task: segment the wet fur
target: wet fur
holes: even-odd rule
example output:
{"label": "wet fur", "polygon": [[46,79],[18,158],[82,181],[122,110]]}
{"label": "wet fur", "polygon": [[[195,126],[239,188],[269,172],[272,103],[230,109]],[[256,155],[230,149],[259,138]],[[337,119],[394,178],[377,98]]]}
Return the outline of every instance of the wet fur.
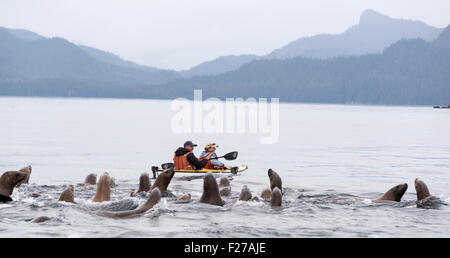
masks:
{"label": "wet fur", "polygon": [[85,179],[84,184],[91,185],[95,185],[97,182],[97,175],[95,174],[89,174]]}
{"label": "wet fur", "polygon": [[157,187],[160,191],[162,195],[163,194],[166,192],[167,188],[171,181],[175,173],[175,172],[174,168],[170,168],[160,173],[154,183],[150,190],[151,191]]}
{"label": "wet fur", "polygon": [[118,212],[110,211],[101,211],[97,213],[98,215],[115,218],[119,218],[134,217],[142,214],[152,208],[160,201],[161,197],[161,193],[159,189],[155,188],[150,194],[150,195],[146,203],[137,208],[133,210],[125,211],[116,211]]}
{"label": "wet fur", "polygon": [[277,187],[275,187],[272,192],[271,194],[271,198],[270,203],[272,207],[277,207],[281,206],[282,202],[282,195],[281,190]]}
{"label": "wet fur", "polygon": [[19,172],[23,172],[24,173],[27,175],[25,179],[24,179],[15,186],[18,187],[23,184],[29,184],[29,180],[32,172],[32,167],[30,166],[26,166],[28,167],[25,167],[19,170]]}
{"label": "wet fur", "polygon": [[231,192],[231,187],[230,182],[227,177],[223,176],[220,179],[219,183],[220,195],[223,196],[229,196]]}
{"label": "wet fur", "polygon": [[211,204],[212,205],[223,206],[224,203],[220,196],[219,189],[217,182],[214,176],[210,173],[209,173],[205,175],[203,185],[203,193],[200,202],[205,203]]}
{"label": "wet fur", "polygon": [[390,202],[399,202],[402,200],[401,199],[408,188],[408,185],[406,184],[402,184],[394,186],[390,189],[380,197],[374,200],[371,201],[377,203]]}
{"label": "wet fur", "polygon": [[60,201],[72,203],[74,203],[74,187],[71,185],[70,184],[61,194],[59,200]]}
{"label": "wet fur", "polygon": [[282,190],[282,181],[280,176],[276,172],[271,169],[268,170],[268,175],[270,182],[270,189],[273,191],[276,186],[281,192]]}
{"label": "wet fur", "polygon": [[27,174],[23,172],[15,171],[9,171],[4,173],[3,173],[1,177],[0,178],[0,195],[3,195],[8,197],[12,195],[14,189],[18,184],[22,182],[27,178]]}
{"label": "wet fur", "polygon": [[250,189],[246,186],[248,185],[244,185],[241,191],[239,199],[241,201],[247,201],[251,199],[252,197],[252,195]]}
{"label": "wet fur", "polygon": [[100,178],[98,183],[97,185],[97,189],[96,194],[93,200],[95,202],[99,202],[110,201],[111,185],[111,180],[109,174],[105,172]]}

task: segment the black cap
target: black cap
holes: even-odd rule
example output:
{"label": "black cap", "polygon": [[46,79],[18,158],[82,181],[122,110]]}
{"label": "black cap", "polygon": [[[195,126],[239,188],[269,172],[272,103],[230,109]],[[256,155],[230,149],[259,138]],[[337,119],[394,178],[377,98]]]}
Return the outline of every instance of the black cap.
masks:
{"label": "black cap", "polygon": [[189,146],[196,147],[198,146],[191,141],[186,141],[184,144],[184,146]]}

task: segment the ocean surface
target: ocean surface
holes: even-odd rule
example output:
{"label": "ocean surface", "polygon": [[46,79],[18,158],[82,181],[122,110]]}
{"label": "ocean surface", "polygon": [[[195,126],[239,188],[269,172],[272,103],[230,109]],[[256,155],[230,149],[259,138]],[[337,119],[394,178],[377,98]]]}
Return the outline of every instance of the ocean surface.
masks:
{"label": "ocean surface", "polygon": [[[14,190],[12,203],[0,204],[0,237],[450,237],[450,159],[450,110],[419,107],[292,104],[280,104],[280,138],[277,144],[260,144],[260,134],[213,134],[205,133],[179,134],[172,132],[171,121],[174,115],[170,101],[113,99],[4,98],[0,98],[0,173],[31,165],[33,169],[29,185],[24,185]],[[201,146],[195,150],[198,156],[206,143],[215,142],[219,145],[218,154],[239,150],[238,160],[227,161],[227,165],[248,165],[248,171],[231,178],[232,195],[223,198],[226,203],[222,208],[197,202],[202,194],[202,179],[182,180],[183,175],[176,175],[168,188],[175,197],[190,192],[194,200],[186,204],[176,204],[173,197],[165,197],[153,208],[138,218],[122,219],[103,218],[94,213],[100,209],[131,209],[144,202],[146,198],[131,198],[130,193],[137,188],[140,174],[150,171],[151,166],[172,161],[174,151],[186,140],[192,140]],[[284,194],[282,208],[273,208],[266,202],[256,198],[248,202],[237,201],[242,185],[247,185],[255,196],[259,196],[262,190],[270,185],[266,170],[270,168],[277,171],[283,181]],[[117,186],[112,191],[112,201],[98,204],[91,202],[96,188],[79,185],[89,173],[101,174],[106,171],[115,178]],[[352,200],[353,195],[368,199],[376,198],[390,188],[400,183],[408,183],[409,187],[401,202],[393,204],[375,204],[368,201]],[[426,182],[432,194],[441,199],[441,204],[430,209],[417,208],[414,178],[420,178]],[[57,202],[61,191],[69,184],[75,185],[75,204]],[[30,223],[37,216],[49,216],[51,220],[41,224]],[[334,196],[348,196],[346,201],[328,201]],[[27,197],[31,193],[40,193],[40,198]]]}

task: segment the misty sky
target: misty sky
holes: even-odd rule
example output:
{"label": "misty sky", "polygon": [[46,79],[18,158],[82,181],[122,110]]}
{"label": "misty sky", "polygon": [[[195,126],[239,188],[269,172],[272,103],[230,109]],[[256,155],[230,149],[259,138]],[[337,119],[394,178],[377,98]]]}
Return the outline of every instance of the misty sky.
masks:
{"label": "misty sky", "polygon": [[321,33],[341,33],[350,26],[358,23],[360,14],[366,9],[370,8],[392,17],[419,20],[437,27],[446,27],[450,22],[450,0],[434,0],[430,1],[416,0],[319,0],[312,1],[294,0],[158,0],[14,0],[0,0],[0,27],[18,28],[27,29],[48,37],[57,36],[65,38],[73,42],[94,47],[114,53],[128,60],[147,65],[178,70],[187,68],[223,55],[254,54],[266,54],[302,36],[309,36]]}

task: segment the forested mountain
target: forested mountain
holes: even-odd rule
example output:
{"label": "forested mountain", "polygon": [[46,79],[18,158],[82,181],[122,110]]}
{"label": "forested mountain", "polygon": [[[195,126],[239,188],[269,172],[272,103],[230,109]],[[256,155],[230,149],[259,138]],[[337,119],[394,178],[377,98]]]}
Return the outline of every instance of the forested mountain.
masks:
{"label": "forested mountain", "polygon": [[258,59],[273,59],[271,58],[283,59],[297,57],[305,57],[325,59],[331,57],[361,55],[371,53],[380,53],[387,47],[401,39],[412,39],[419,38],[429,41],[433,41],[439,34],[443,30],[422,23],[424,22],[391,18],[369,9],[363,12],[360,18],[359,24],[353,26],[341,34],[321,34],[314,36],[301,38],[273,51],[269,54],[264,56],[255,56],[249,55],[220,57],[214,60],[203,63],[188,70],[181,74],[186,76],[199,75],[214,75],[235,70],[245,64]]}
{"label": "forested mountain", "polygon": [[[206,76],[170,82],[163,87],[166,91],[166,97],[191,96],[193,89],[203,89],[204,96],[225,97],[239,96],[244,97],[279,97],[281,101],[298,102],[347,103],[382,104],[419,105],[445,104],[450,103],[450,50],[436,46],[421,39],[401,40],[388,48],[381,54],[372,54],[357,56],[330,58],[324,60],[299,57],[285,60],[258,60],[242,66],[239,70],[215,76]],[[436,42],[444,42],[449,39],[449,27]]]}
{"label": "forested mountain", "polygon": [[446,105],[450,103],[450,27],[447,27],[432,43],[421,39],[403,39],[386,48],[382,53],[353,56],[344,56],[325,59],[298,57],[287,59],[264,59],[254,60],[236,70],[213,76],[197,76],[185,79],[175,72],[142,67],[132,63],[128,65],[116,56],[94,49],[94,54],[81,47],[60,38],[41,38],[22,32],[22,38],[4,29],[0,29],[0,96],[43,96],[82,97],[158,98],[192,97],[194,89],[203,89],[204,97],[279,97],[280,101],[293,102],[348,103],[415,105]]}
{"label": "forested mountain", "polygon": [[[124,61],[109,53],[109,60],[116,58],[115,63],[107,61],[98,57],[102,54],[108,56],[106,52],[90,48],[90,52],[86,50],[86,47],[81,47],[61,38],[45,38],[31,32],[20,30],[12,30],[0,28],[0,84],[9,83],[33,83],[37,80],[69,80],[105,84],[109,83],[126,85],[141,84],[152,84],[163,83],[178,77],[177,72],[147,67],[141,67],[133,63]],[[97,53],[96,57],[93,53]]]}

